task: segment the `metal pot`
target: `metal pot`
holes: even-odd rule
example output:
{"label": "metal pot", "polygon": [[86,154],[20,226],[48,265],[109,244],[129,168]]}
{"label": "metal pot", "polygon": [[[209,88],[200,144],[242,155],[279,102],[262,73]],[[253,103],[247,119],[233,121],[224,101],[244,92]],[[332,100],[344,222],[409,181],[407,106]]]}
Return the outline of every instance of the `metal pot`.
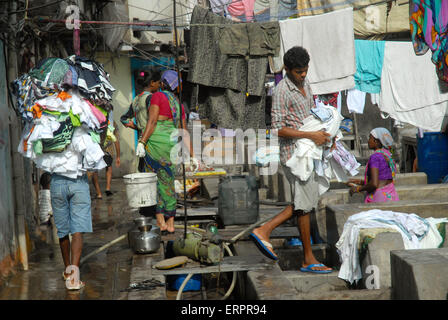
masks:
{"label": "metal pot", "polygon": [[128,238],[129,244],[133,251],[137,253],[150,253],[158,251],[160,247],[161,238],[160,233],[160,228],[151,224],[150,231],[141,231],[138,229],[131,230],[128,234]]}
{"label": "metal pot", "polygon": [[152,219],[153,218],[145,217],[139,217],[135,219],[134,218],[134,222],[137,228],[138,227],[143,227],[149,225],[151,225]]}

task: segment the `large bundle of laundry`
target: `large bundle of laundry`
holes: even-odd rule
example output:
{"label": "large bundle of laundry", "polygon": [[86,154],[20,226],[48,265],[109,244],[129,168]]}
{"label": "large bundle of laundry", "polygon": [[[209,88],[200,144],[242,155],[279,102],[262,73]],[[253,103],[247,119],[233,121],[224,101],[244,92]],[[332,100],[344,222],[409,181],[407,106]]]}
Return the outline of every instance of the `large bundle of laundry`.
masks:
{"label": "large bundle of laundry", "polygon": [[103,159],[104,153],[101,148],[100,144],[106,137],[108,130],[108,116],[112,107],[111,103],[112,95],[115,90],[109,81],[109,76],[101,65],[84,57],[72,56],[66,59],[54,58],[48,58],[41,61],[28,73],[15,80],[13,84],[18,103],[19,111],[25,124],[18,150],[21,154],[35,162],[37,167],[51,173],[57,173],[72,178],[83,175],[87,170],[99,170],[107,166]]}

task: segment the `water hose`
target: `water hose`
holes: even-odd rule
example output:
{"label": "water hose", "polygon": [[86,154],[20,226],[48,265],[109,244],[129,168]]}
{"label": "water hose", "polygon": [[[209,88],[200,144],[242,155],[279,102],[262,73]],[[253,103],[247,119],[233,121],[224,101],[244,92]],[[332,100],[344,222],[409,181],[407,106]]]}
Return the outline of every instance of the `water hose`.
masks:
{"label": "water hose", "polygon": [[113,240],[99,248],[89,254],[81,259],[80,261],[80,265],[92,256],[97,254],[102,251],[108,248],[118,242],[123,240],[127,238],[127,234],[125,234]]}

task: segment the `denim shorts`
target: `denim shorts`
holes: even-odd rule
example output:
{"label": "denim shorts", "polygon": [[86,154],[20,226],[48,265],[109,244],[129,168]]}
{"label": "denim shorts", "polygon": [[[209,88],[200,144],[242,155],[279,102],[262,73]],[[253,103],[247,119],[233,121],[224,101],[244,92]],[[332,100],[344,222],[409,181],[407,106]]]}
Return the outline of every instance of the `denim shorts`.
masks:
{"label": "denim shorts", "polygon": [[92,226],[91,205],[90,192],[87,175],[73,179],[62,176],[61,175],[53,174],[51,180],[51,184],[50,188],[51,194],[51,200],[55,223],[57,230],[57,234],[60,239],[70,234],[81,232],[92,232]]}

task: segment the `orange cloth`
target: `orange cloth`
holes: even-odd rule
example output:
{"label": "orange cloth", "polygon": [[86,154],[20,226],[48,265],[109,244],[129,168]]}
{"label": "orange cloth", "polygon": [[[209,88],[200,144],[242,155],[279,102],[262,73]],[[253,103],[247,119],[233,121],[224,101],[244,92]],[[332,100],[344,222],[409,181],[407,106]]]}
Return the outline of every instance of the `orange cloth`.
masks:
{"label": "orange cloth", "polygon": [[58,95],[57,97],[64,101],[65,100],[72,97],[71,95],[64,91],[61,91]]}
{"label": "orange cloth", "polygon": [[32,127],[28,136],[28,137],[25,138],[23,142],[23,147],[25,153],[27,150],[27,142],[33,131],[35,127],[35,125],[32,126],[34,127]]}
{"label": "orange cloth", "polygon": [[34,116],[34,118],[40,118],[42,114],[42,107],[40,105],[36,103],[32,108],[33,109],[31,109]]}

